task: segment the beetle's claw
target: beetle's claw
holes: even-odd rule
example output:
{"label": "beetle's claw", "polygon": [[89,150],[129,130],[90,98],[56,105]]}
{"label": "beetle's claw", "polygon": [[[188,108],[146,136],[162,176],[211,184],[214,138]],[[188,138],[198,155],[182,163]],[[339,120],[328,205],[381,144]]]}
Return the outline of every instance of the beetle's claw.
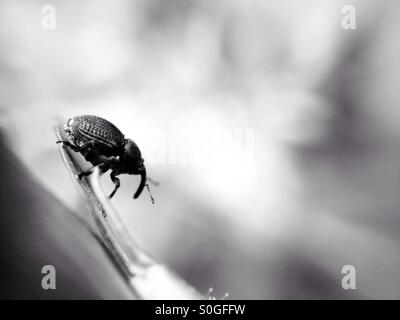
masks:
{"label": "beetle's claw", "polygon": [[72,147],[72,146],[68,141],[64,140],[60,140],[56,141],[57,144],[61,144],[62,147]]}

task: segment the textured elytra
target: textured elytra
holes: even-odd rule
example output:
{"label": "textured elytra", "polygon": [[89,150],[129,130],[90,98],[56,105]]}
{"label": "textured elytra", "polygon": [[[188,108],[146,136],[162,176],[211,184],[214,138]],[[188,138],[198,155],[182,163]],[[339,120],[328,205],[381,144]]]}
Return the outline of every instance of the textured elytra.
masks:
{"label": "textured elytra", "polygon": [[80,146],[87,142],[94,141],[102,143],[102,144],[111,148],[120,148],[123,146],[125,138],[121,131],[114,125],[105,119],[91,115],[84,115],[82,116],[77,116],[69,120],[65,127],[66,133],[75,145]]}

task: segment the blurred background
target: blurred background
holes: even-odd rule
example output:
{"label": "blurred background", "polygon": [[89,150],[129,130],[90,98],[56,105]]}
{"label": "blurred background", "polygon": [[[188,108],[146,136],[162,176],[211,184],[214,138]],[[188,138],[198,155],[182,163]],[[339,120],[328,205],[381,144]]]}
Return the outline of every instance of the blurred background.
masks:
{"label": "blurred background", "polygon": [[[70,209],[76,211],[86,209],[62,162],[55,143],[53,125],[77,115],[94,114],[109,120],[140,146],[150,176],[162,184],[152,190],[156,202],[153,206],[146,192],[136,201],[131,198],[140,179],[135,176],[121,176],[122,186],[112,201],[131,231],[147,250],[205,294],[211,286],[217,299],[228,293],[232,299],[321,299],[400,298],[400,107],[399,81],[400,77],[400,3],[395,0],[372,1],[310,0],[305,1],[159,0],[82,1],[40,0],[18,1],[0,0],[0,120],[9,145],[38,180]],[[356,268],[357,290],[342,290],[343,265],[352,265]],[[342,27],[343,5],[353,5],[356,11],[356,30],[346,30]],[[46,4],[55,8],[55,29],[44,28],[49,11],[41,11]],[[102,179],[111,192],[113,186],[106,174]]]}

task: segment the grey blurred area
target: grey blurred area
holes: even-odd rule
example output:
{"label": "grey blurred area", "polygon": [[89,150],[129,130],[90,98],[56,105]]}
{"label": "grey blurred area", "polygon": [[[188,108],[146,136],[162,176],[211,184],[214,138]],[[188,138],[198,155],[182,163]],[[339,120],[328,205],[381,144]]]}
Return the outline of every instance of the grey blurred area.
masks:
{"label": "grey blurred area", "polygon": [[[400,107],[400,39],[400,3],[395,0],[372,1],[311,0],[293,1],[252,0],[248,1],[170,0],[77,1],[1,0],[0,8],[0,123],[12,150],[41,184],[71,211],[86,210],[58,155],[52,125],[76,115],[93,114],[109,119],[140,146],[150,177],[162,183],[152,191],[157,203],[153,206],[145,193],[137,201],[131,198],[139,182],[136,176],[121,176],[122,186],[112,201],[131,231],[149,251],[204,294],[212,287],[217,298],[228,292],[231,299],[400,299]],[[249,130],[254,133],[254,166],[244,165],[234,157],[226,157],[217,147],[198,152],[196,164],[170,161],[172,127],[177,123],[185,128],[198,128],[210,145],[215,143],[215,131]],[[344,265],[355,266],[357,289],[345,291],[341,285]],[[344,5],[353,5],[356,13],[356,30],[345,30],[342,26]],[[43,5],[51,5],[55,9],[56,29],[43,29]],[[1,218],[21,213],[2,204]],[[21,237],[16,224],[9,232],[9,237]],[[54,219],[55,210],[50,207],[42,215]],[[37,271],[20,267],[25,276]],[[104,176],[104,183],[112,190],[108,177]],[[2,189],[8,175],[2,173]],[[43,219],[38,226],[45,229]]]}
{"label": "grey blurred area", "polygon": [[[103,249],[102,245],[70,210],[40,185],[9,148],[5,139],[0,134],[0,147],[2,151],[0,162],[2,170],[2,178],[0,184],[0,203],[1,207],[0,226],[0,263],[1,269],[0,284],[0,299],[136,299],[135,295],[123,279]],[[50,290],[47,286],[50,282],[48,266],[54,267],[54,290]]]}

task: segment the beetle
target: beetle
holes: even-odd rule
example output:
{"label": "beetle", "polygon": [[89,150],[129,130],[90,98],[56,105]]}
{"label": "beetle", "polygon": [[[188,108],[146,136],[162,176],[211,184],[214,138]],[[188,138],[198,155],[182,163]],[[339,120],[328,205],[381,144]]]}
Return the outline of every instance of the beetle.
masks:
{"label": "beetle", "polygon": [[110,177],[115,187],[109,197],[110,200],[120,187],[120,179],[116,177],[121,174],[127,174],[140,175],[141,179],[140,183],[133,197],[134,199],[138,198],[146,185],[150,195],[151,199],[154,205],[154,200],[151,195],[147,180],[159,184],[147,178],[146,171],[140,149],[133,140],[125,138],[124,134],[114,125],[110,122],[100,117],[92,115],[83,115],[70,118],[64,126],[66,134],[70,141],[64,140],[56,141],[66,147],[70,147],[73,151],[81,153],[87,161],[91,163],[93,167],[87,171],[79,173],[78,178],[81,179],[85,176],[89,176],[93,171],[94,167],[98,166],[101,172],[104,173],[111,169]]}

